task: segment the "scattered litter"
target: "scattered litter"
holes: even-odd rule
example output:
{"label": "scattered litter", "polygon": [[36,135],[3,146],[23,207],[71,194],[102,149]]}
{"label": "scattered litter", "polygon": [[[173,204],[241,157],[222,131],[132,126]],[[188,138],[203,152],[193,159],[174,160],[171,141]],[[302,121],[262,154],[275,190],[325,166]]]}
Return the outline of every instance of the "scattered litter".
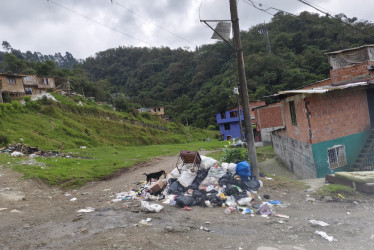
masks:
{"label": "scattered litter", "polygon": [[86,149],[86,146],[80,146],[80,149]]}
{"label": "scattered litter", "polygon": [[266,180],[273,180],[273,178],[269,177],[265,177]]}
{"label": "scattered litter", "polygon": [[72,195],[71,194],[67,193],[63,194],[67,197]]}
{"label": "scattered litter", "polygon": [[81,231],[83,233],[88,233],[88,228],[82,228]]}
{"label": "scattered litter", "polygon": [[310,195],[306,195],[306,200],[304,201],[309,202],[315,202],[315,199],[310,197]]}
{"label": "scattered litter", "polygon": [[148,218],[147,217],[146,222],[148,222],[152,221],[152,218]]}
{"label": "scattered litter", "polygon": [[325,222],[316,220],[310,220],[308,221],[314,225],[318,225],[323,227],[328,226],[329,226],[329,224]]}
{"label": "scattered litter", "polygon": [[91,207],[86,207],[88,208],[78,210],[77,212],[82,213],[89,213],[95,211],[95,209]]}
{"label": "scattered litter", "polygon": [[352,212],[347,212],[347,215],[350,215],[351,213]]}
{"label": "scattered litter", "polygon": [[149,222],[145,220],[141,220],[140,222],[139,220],[138,226],[150,226],[153,224],[149,223],[147,223]]}
{"label": "scattered litter", "polygon": [[154,212],[160,212],[164,207],[161,205],[153,203],[153,204],[146,201],[141,201],[141,207],[143,211]]}
{"label": "scattered litter", "polygon": [[278,200],[273,200],[275,201],[269,201],[267,202],[273,205],[282,205],[283,203],[282,202]]}
{"label": "scattered litter", "polygon": [[183,209],[187,211],[191,211],[193,209],[189,208],[191,207],[185,206]]}
{"label": "scattered litter", "polygon": [[13,209],[9,211],[12,213],[20,213],[21,211],[17,209]]}
{"label": "scattered litter", "polygon": [[76,201],[78,199],[76,198],[71,198],[70,201]]}
{"label": "scattered litter", "polygon": [[339,193],[338,192],[338,196],[343,199],[345,199],[345,197]]}
{"label": "scattered litter", "polygon": [[1,211],[7,210],[7,208],[0,208],[0,212]]}
{"label": "scattered litter", "polygon": [[200,229],[201,230],[208,232],[211,231],[206,227],[201,226]]}
{"label": "scattered litter", "polygon": [[275,214],[276,217],[285,218],[287,218],[288,220],[289,216],[287,215],[279,214]]}
{"label": "scattered litter", "polygon": [[332,236],[327,235],[327,233],[322,231],[315,231],[315,233],[320,235],[320,236],[324,238],[330,242],[335,241],[337,241],[337,239],[336,239]]}
{"label": "scattered litter", "polygon": [[262,196],[266,199],[270,199],[270,195],[265,194],[265,195]]}
{"label": "scattered litter", "polygon": [[13,151],[15,152],[11,153],[11,156],[14,157],[23,157],[24,155],[24,154],[18,151]]}

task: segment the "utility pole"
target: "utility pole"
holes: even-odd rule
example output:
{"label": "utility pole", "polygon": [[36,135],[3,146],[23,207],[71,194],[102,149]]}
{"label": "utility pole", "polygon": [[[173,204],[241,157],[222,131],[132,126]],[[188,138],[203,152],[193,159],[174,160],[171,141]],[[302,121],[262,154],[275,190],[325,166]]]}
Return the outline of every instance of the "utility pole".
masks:
{"label": "utility pole", "polygon": [[237,9],[237,0],[230,0],[230,10],[233,30],[234,36],[235,47],[238,64],[238,70],[240,86],[241,91],[240,92],[242,100],[244,115],[245,129],[246,135],[246,139],[248,150],[248,159],[251,165],[251,174],[258,177],[259,176],[259,172],[257,164],[257,160],[256,151],[255,147],[254,142],[253,132],[251,119],[249,102],[248,91],[245,73],[243,54],[240,36],[239,21]]}

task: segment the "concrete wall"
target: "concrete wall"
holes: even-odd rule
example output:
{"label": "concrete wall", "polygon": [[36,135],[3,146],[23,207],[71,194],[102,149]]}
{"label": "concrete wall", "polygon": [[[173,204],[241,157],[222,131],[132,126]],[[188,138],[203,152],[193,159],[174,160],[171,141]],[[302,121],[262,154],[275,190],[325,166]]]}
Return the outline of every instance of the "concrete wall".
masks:
{"label": "concrete wall", "polygon": [[[318,178],[325,177],[326,174],[330,174],[339,171],[350,171],[356,160],[363,146],[370,135],[370,130],[331,140],[318,143],[312,145],[313,155],[314,160]],[[328,155],[327,150],[337,145],[345,145],[345,150],[347,165],[331,170],[329,164],[328,159]]]}
{"label": "concrete wall", "polygon": [[310,144],[299,141],[295,139],[291,138],[284,137],[273,133],[273,144],[275,153],[278,159],[279,159],[297,176],[304,179],[311,178],[316,178],[316,169],[314,164],[312,147]]}

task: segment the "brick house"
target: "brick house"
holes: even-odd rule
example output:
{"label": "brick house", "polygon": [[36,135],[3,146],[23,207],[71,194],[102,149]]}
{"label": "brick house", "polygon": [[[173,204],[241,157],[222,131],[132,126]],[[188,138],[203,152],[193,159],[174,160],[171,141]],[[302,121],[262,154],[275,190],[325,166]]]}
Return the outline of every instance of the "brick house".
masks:
{"label": "brick house", "polygon": [[15,74],[7,73],[0,73],[0,103],[3,103],[3,95],[6,94],[13,96],[18,96],[23,95],[25,91],[24,90],[22,78],[23,76]]}
{"label": "brick house", "polygon": [[271,132],[280,128],[284,128],[285,124],[282,103],[278,102],[273,104],[260,106],[253,109],[255,116],[254,120],[256,125],[256,129],[260,134],[262,142],[266,145],[271,143]]}
{"label": "brick house", "polygon": [[[272,138],[275,154],[293,173],[302,178],[308,178],[323,177],[327,174],[355,169],[372,169],[374,165],[374,133],[372,133],[374,126],[374,44],[355,48],[333,52],[327,54],[330,65],[330,78],[296,90],[282,91],[270,98],[280,100],[284,124],[284,127],[272,132]],[[260,113],[259,120],[263,119]]]}
{"label": "brick house", "polygon": [[[216,114],[216,119],[219,126],[220,131],[223,140],[228,140],[236,138],[241,138],[240,133],[240,128],[238,111],[238,107],[236,107]],[[265,101],[254,101],[250,103],[252,124],[254,124],[255,117],[255,113],[252,108],[254,108],[265,105]],[[240,120],[242,121],[243,127],[244,129],[244,116],[242,106],[240,106]],[[255,136],[255,141],[259,141],[259,139],[256,139],[256,134]],[[244,139],[245,135],[243,135]],[[253,132],[256,133],[256,131]]]}

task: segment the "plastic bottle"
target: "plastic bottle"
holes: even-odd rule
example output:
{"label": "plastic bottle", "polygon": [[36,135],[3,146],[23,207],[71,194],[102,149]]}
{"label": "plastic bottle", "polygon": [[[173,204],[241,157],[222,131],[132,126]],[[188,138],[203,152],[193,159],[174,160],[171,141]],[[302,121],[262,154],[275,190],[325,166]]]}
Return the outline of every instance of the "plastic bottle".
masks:
{"label": "plastic bottle", "polygon": [[230,214],[231,213],[231,209],[229,207],[225,209],[224,212],[226,214]]}

